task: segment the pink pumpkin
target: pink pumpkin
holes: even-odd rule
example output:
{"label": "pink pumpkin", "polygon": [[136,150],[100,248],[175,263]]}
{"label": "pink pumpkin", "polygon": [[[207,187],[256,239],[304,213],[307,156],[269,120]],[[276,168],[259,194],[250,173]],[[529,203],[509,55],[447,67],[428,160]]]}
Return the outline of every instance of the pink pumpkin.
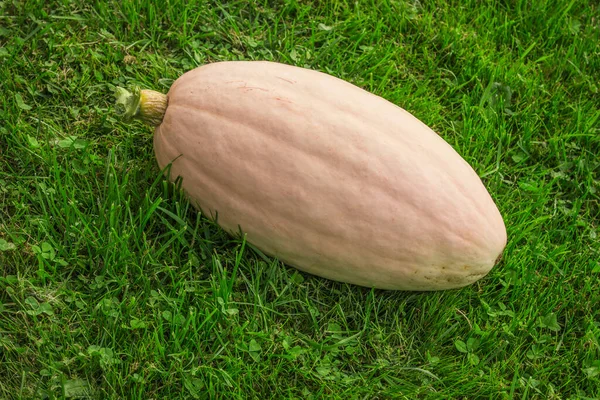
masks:
{"label": "pink pumpkin", "polygon": [[120,110],[129,116],[135,115],[155,126],[154,143],[156,158],[161,169],[172,162],[170,178],[183,177],[182,186],[192,203],[210,217],[218,216],[217,223],[230,233],[245,232],[248,241],[263,251],[300,270],[329,279],[375,288],[403,290],[439,290],[463,287],[483,277],[490,271],[505,248],[507,236],[502,216],[477,174],[452,147],[427,126],[405,110],[384,99],[328,74],[272,62],[220,62],[203,66],[187,72],[174,82],[167,95],[143,90],[136,96],[123,91]]}

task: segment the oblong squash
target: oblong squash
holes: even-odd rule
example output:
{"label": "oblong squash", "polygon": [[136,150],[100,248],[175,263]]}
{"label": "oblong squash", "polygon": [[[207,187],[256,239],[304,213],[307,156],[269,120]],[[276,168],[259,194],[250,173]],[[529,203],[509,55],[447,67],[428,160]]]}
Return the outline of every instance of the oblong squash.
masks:
{"label": "oblong squash", "polygon": [[264,252],[303,271],[329,279],[373,288],[424,291],[457,288],[473,283],[488,273],[505,248],[507,237],[502,216],[477,174],[455,150],[427,126],[402,108],[340,79],[316,71],[270,62],[214,62],[187,72],[174,82],[167,95],[166,112],[164,96],[151,91],[141,91],[141,100],[132,100],[140,117],[156,124],[154,136],[155,155],[161,169],[171,163],[170,178],[183,177],[182,186],[193,204],[231,233],[244,231],[248,241]]}

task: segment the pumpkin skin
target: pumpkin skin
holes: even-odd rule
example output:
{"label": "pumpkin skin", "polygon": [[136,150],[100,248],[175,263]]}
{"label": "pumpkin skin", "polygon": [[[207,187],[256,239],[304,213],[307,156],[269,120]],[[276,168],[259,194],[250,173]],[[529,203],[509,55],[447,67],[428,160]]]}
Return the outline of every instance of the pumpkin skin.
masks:
{"label": "pumpkin skin", "polygon": [[316,71],[270,62],[247,61],[212,63],[187,72],[174,82],[167,95],[168,102],[162,123],[155,128],[154,145],[156,158],[161,169],[171,163],[170,180],[183,177],[182,186],[192,204],[233,235],[242,230],[249,242],[266,253],[300,270],[325,278],[372,288],[423,291],[452,289],[472,284],[490,271],[505,248],[507,237],[502,216],[477,174],[453,148],[422,122],[406,111],[386,100],[338,78]]}

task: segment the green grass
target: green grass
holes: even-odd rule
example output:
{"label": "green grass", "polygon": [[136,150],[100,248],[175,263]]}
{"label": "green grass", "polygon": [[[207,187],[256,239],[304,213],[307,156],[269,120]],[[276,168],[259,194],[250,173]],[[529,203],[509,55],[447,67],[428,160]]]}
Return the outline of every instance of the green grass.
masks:
{"label": "green grass", "polygon": [[[71,1],[0,1],[0,399],[76,398],[85,394],[93,398],[176,399],[183,398],[498,399],[600,399],[600,8],[593,1],[539,0],[409,2],[405,1],[170,1],[168,7],[148,0],[99,2],[95,5]],[[136,84],[165,92],[182,72],[211,61],[236,59],[268,59],[325,71],[374,92],[409,110],[443,136],[477,170],[504,215],[510,239],[503,260],[486,278],[462,290],[428,293],[370,290],[317,278],[263,257],[198,214],[160,174],[152,152],[152,130],[140,124],[127,125],[115,119],[112,88]]]}

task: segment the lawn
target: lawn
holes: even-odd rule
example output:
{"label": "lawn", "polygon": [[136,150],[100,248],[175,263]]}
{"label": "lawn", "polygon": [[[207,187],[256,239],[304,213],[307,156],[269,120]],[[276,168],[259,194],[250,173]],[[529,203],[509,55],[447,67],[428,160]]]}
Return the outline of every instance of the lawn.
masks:
{"label": "lawn", "polygon": [[[581,399],[600,398],[600,10],[596,2],[571,0],[427,1],[175,1],[163,6],[149,0],[96,2],[0,0],[0,399],[89,398],[126,399],[321,399]],[[502,260],[487,277],[464,289],[441,292],[393,292],[357,287],[310,276],[258,253],[192,209],[180,192],[162,177],[154,159],[151,128],[140,123],[124,123],[115,116],[113,88],[136,85],[166,93],[176,77],[197,66],[220,60],[272,60],[327,72],[384,97],[414,114],[448,141],[477,171],[505,218],[509,240]]]}

